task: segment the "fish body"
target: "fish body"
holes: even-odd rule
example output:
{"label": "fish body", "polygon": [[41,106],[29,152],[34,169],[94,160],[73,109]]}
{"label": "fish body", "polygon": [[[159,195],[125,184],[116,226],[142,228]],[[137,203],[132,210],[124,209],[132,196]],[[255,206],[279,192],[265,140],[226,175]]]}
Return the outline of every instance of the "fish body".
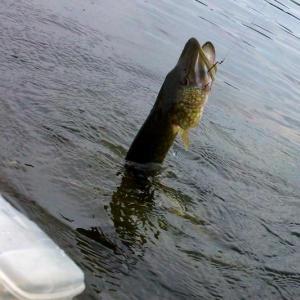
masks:
{"label": "fish body", "polygon": [[204,105],[207,101],[212,85],[216,71],[215,60],[215,50],[212,42],[207,42],[201,47],[199,43],[195,38],[191,38],[187,42],[175,67],[166,77],[158,95],[155,103],[149,115],[136,136],[126,156],[126,160],[138,163],[162,163],[168,152],[178,133],[181,135],[186,150],[189,145],[189,139],[188,130],[197,126],[202,115]]}

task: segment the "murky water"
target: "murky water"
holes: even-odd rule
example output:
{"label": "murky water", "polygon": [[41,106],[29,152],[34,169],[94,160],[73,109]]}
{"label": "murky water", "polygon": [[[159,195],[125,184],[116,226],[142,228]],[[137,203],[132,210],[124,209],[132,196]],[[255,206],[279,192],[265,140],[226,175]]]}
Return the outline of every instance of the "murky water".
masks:
{"label": "murky water", "polygon": [[[78,299],[298,299],[300,295],[300,234],[299,199],[300,118],[298,65],[300,49],[300,2],[287,0],[253,1],[240,0],[162,1],[109,0],[73,1],[5,1],[0,1],[0,189],[10,201],[42,227],[77,263],[85,272],[87,289]],[[165,76],[174,66],[186,41],[193,36],[203,43],[210,39],[215,46],[219,61],[226,56],[226,61],[221,65],[200,126],[191,132],[191,148],[186,152],[180,141],[176,141],[164,164],[165,169],[157,177],[150,177],[141,185],[127,177],[124,168],[124,157],[136,133],[150,111]]]}

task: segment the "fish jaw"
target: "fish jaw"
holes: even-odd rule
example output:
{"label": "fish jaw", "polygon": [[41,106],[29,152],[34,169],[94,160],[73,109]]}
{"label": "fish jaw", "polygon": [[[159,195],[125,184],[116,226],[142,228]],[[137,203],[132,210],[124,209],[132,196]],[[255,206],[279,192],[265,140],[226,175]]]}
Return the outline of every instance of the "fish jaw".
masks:
{"label": "fish jaw", "polygon": [[[216,71],[216,67],[212,67],[215,61],[215,53],[214,46],[209,42],[205,43],[202,48],[196,39],[192,38],[187,43],[184,48],[176,66],[170,73],[173,72],[180,76],[179,81],[181,83],[178,87],[173,107],[172,121],[174,126],[174,131],[177,131],[181,136],[185,149],[188,149],[189,145],[189,129],[193,128],[197,126],[202,116],[204,106],[208,99],[209,92],[210,92]],[[209,73],[208,70],[212,70]]]}
{"label": "fish jaw", "polygon": [[[188,40],[185,46],[174,70],[179,76],[181,80],[182,85],[195,85],[204,91],[209,92],[211,88],[212,83],[214,80],[214,76],[217,70],[216,66],[214,66],[216,56],[214,47],[211,42],[207,42],[201,47],[199,43],[194,37]],[[183,79],[187,79],[187,82],[183,82]],[[210,70],[210,72],[207,71]]]}

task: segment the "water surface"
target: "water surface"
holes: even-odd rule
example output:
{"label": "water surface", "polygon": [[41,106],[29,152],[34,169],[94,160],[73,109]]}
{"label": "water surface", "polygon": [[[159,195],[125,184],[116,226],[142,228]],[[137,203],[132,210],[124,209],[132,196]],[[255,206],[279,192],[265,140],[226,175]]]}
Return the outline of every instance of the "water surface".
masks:
{"label": "water surface", "polygon": [[[95,0],[89,1],[5,1],[0,2],[0,175],[0,188],[8,199],[46,231],[85,272],[87,289],[78,299],[296,299],[300,297],[300,271],[299,262],[300,236],[299,197],[300,114],[298,69],[300,5],[297,1],[242,1],[232,0],[170,1]],[[195,37],[203,44],[209,39],[215,46],[219,60],[226,58],[219,70],[200,126],[191,132],[191,148],[186,152],[180,140],[176,141],[164,164],[162,172],[141,182],[133,181],[124,170],[124,157],[135,135],[151,109],[166,74],[174,67],[185,43],[191,37]]]}

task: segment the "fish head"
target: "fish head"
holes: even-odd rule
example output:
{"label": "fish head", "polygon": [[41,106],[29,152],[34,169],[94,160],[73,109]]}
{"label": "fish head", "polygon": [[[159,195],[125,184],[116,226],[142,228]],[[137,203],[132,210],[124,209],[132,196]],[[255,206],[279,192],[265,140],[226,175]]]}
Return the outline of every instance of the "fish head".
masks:
{"label": "fish head", "polygon": [[162,90],[163,98],[165,102],[164,104],[168,109],[170,119],[173,124],[184,130],[188,130],[188,129],[196,126],[202,115],[203,107],[207,100],[209,92],[210,92],[216,71],[215,60],[215,50],[213,45],[211,42],[207,42],[201,47],[199,43],[195,38],[190,38],[186,44],[175,67],[167,76],[163,85]]}

